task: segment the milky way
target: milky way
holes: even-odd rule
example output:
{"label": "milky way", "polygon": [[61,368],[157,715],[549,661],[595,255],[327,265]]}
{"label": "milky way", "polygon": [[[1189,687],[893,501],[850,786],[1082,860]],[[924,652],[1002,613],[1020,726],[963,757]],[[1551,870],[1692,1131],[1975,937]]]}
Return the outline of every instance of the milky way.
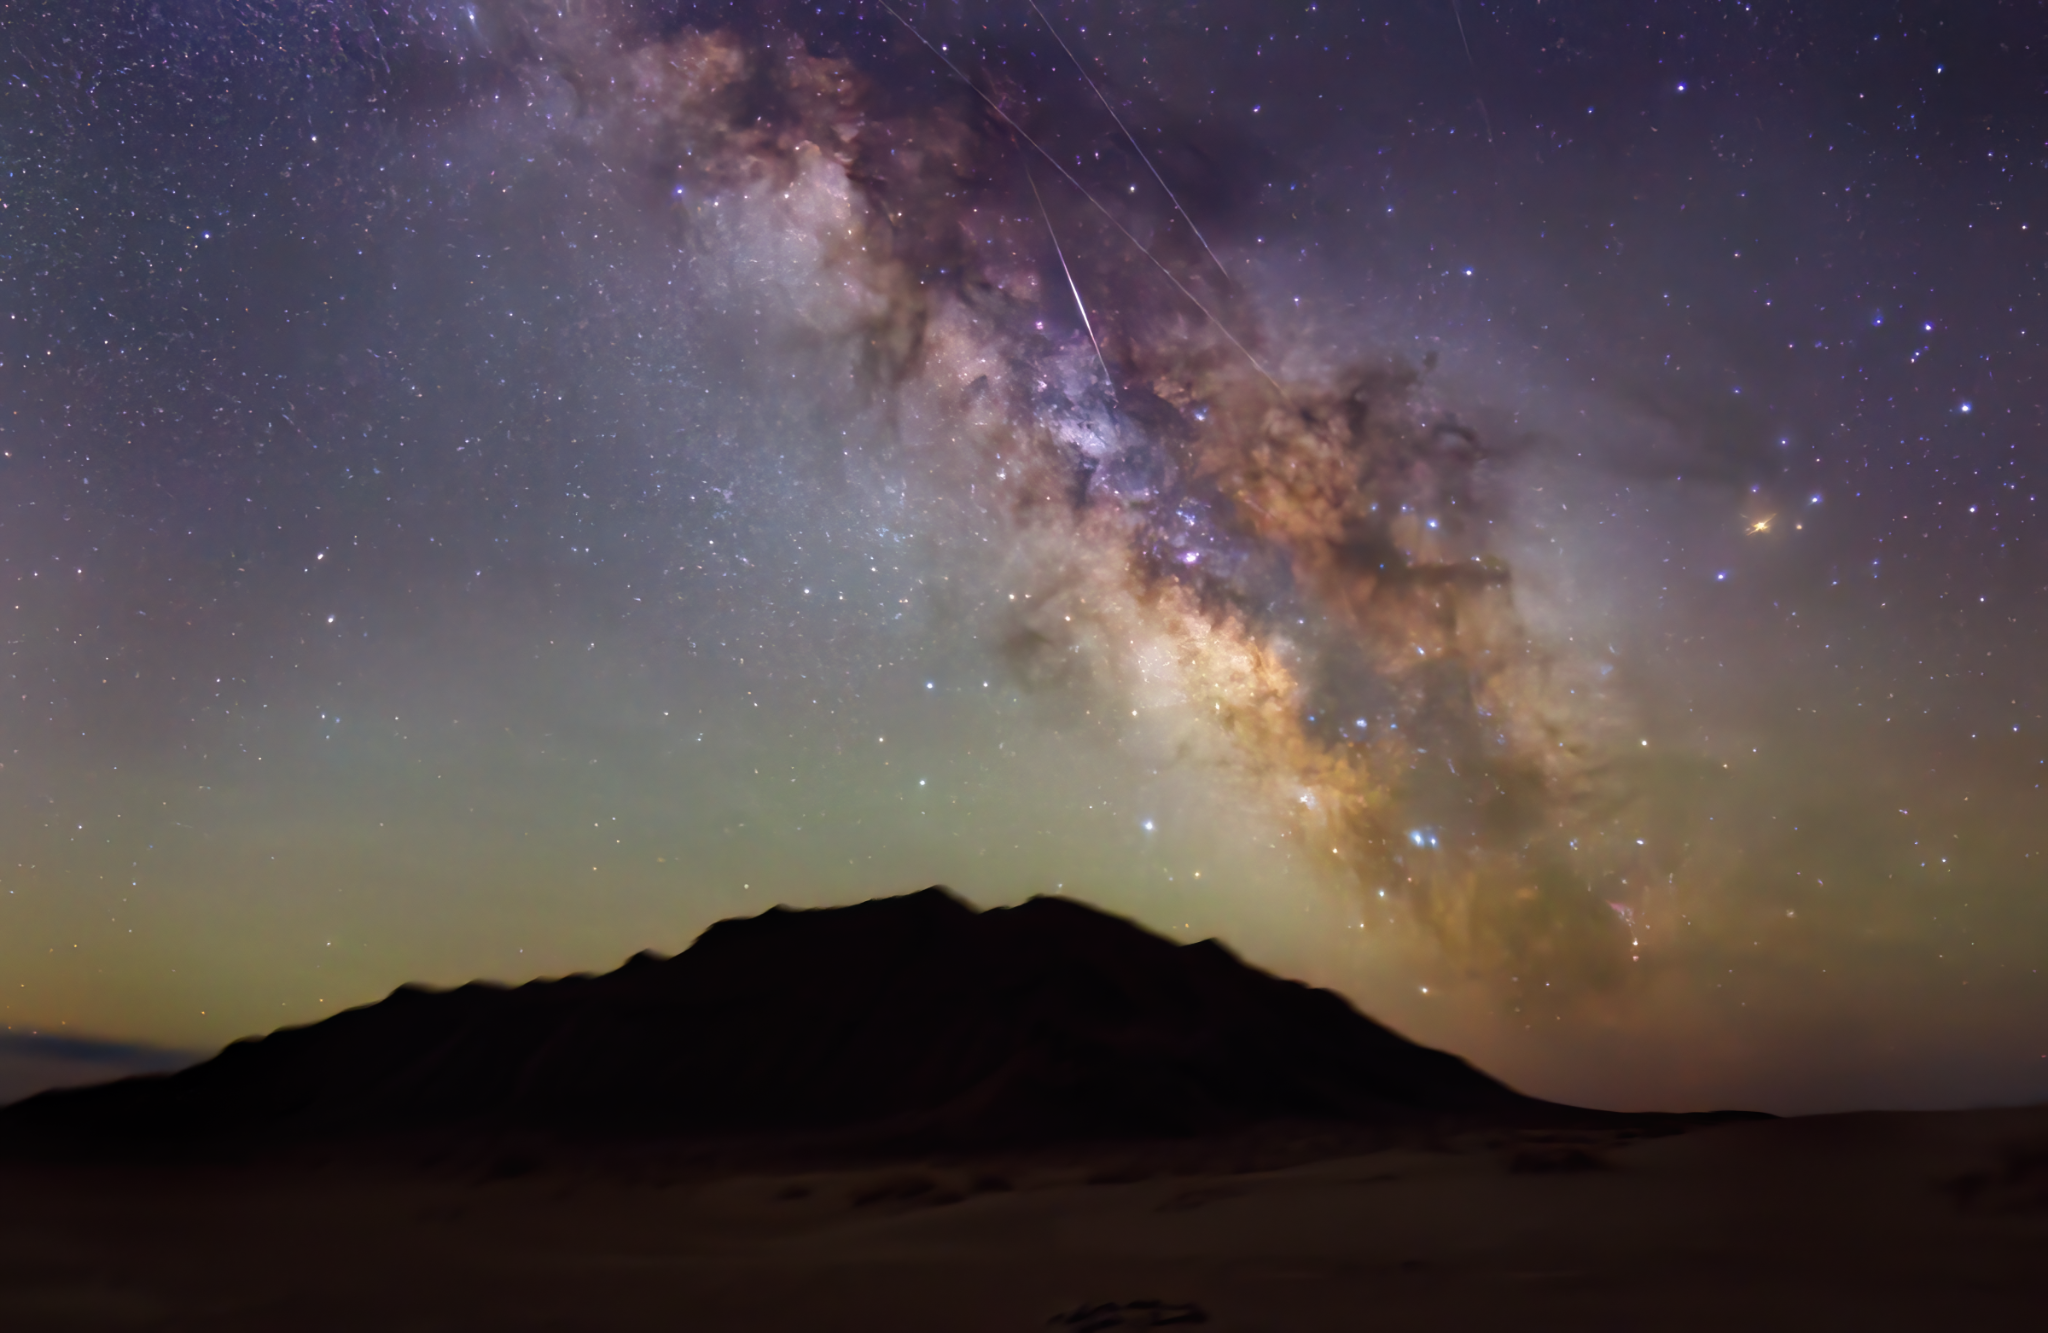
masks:
{"label": "milky way", "polygon": [[[1126,6],[700,7],[497,3],[218,5],[22,19],[8,77],[3,571],[11,586],[6,941],[9,1027],[193,1047],[366,1000],[399,981],[593,968],[731,913],[949,883],[978,902],[1065,891],[1348,991],[1375,1013],[1546,1094],[1636,1104],[1749,1099],[1783,1107],[2040,1095],[2039,971],[2037,690],[2024,667],[2041,591],[2023,550],[2040,421],[2039,248],[2023,182],[2040,185],[2040,88],[1986,131],[1939,81],[1954,62],[2017,81],[1995,25],[1957,34],[1859,17],[1792,30],[1700,9],[1661,27],[1584,32],[1536,3],[1470,15],[1470,59],[1445,15]],[[2021,278],[2016,298],[1944,238],[1979,227]],[[1816,74],[1835,42],[1864,63]]]}

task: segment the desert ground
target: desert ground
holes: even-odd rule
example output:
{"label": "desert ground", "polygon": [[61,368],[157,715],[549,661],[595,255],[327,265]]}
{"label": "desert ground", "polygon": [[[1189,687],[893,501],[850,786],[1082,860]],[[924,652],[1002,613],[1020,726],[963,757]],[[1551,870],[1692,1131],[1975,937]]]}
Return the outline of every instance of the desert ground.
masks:
{"label": "desert ground", "polygon": [[262,1165],[111,1166],[10,1163],[0,1170],[0,1326],[9,1329],[338,1330],[601,1329],[976,1331],[1193,1326],[1244,1333],[1331,1329],[2042,1328],[2048,1298],[2048,1108],[1946,1113],[1882,1113],[1750,1122],[1640,1140],[1598,1133],[1472,1135],[1274,1167],[1219,1151],[1104,1149],[1087,1156],[939,1160],[827,1170],[712,1173],[647,1158],[534,1154],[379,1165],[354,1157]]}

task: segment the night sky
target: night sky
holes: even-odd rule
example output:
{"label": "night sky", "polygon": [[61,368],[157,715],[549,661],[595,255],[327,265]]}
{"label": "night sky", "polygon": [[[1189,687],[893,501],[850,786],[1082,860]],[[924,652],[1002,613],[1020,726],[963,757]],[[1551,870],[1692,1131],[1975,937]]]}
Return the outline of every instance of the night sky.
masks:
{"label": "night sky", "polygon": [[2048,486],[2048,21],[2037,3],[1079,2],[693,5],[673,0],[40,0],[0,5],[0,1015],[0,1063],[144,1046],[193,1052],[377,998],[396,985],[609,969],[638,948],[678,951],[715,918],[948,885],[984,907],[1061,892],[1343,992],[1375,1017],[1540,1095],[1623,1108],[1961,1106],[2048,1098],[2048,574],[2041,489]]}

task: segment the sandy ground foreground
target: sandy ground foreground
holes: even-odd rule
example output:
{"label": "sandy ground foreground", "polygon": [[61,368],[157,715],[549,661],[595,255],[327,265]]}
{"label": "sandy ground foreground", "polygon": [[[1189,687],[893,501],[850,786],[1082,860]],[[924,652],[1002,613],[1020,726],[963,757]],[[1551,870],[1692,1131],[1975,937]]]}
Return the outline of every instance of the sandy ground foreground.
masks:
{"label": "sandy ground foreground", "polygon": [[1127,1155],[1085,1163],[955,1163],[693,1180],[647,1171],[545,1164],[509,1178],[489,1170],[381,1171],[356,1165],[293,1170],[0,1167],[0,1328],[274,1330],[637,1329],[974,1331],[1197,1326],[1215,1330],[1424,1329],[2048,1328],[2048,1107],[2029,1110],[1845,1116],[1742,1124],[1640,1142],[1550,1137],[1395,1149],[1267,1171],[1160,1172]]}

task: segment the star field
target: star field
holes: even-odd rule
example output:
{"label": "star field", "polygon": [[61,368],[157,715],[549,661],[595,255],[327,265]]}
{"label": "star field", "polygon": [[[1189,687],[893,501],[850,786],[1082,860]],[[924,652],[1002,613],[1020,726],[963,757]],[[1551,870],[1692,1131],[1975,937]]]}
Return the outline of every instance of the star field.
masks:
{"label": "star field", "polygon": [[0,86],[0,1019],[8,1031],[198,1050],[424,982],[600,969],[643,947],[676,950],[717,917],[948,884],[984,905],[1061,891],[1344,992],[1373,1015],[1540,1095],[1617,1107],[1960,1105],[2048,1096],[2041,563],[2048,93],[2032,6],[1380,5],[445,3],[212,3],[10,8]]}

